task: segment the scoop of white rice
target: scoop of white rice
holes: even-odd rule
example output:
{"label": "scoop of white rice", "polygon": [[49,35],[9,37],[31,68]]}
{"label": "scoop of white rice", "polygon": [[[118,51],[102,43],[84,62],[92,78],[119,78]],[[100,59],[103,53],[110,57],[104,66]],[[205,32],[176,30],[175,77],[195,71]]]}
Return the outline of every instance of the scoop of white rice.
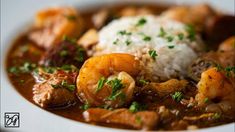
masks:
{"label": "scoop of white rice", "polygon": [[[196,40],[192,41],[187,37],[189,34],[187,29],[186,31],[185,25],[179,22],[159,17],[151,16],[137,16],[135,17],[124,17],[113,21],[102,29],[99,33],[99,42],[96,48],[96,55],[111,53],[128,53],[133,55],[141,61],[143,65],[143,74],[144,74],[150,77],[154,80],[164,80],[175,77],[181,77],[186,74],[186,70],[188,66],[197,56],[195,50],[202,48],[199,40],[197,35]],[[156,51],[157,56],[153,57],[150,56],[149,51]]]}

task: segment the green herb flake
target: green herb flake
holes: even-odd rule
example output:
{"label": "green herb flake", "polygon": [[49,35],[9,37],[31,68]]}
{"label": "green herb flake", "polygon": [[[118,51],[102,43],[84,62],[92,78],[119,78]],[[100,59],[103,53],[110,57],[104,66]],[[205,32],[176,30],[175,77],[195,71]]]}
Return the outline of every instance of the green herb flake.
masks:
{"label": "green herb flake", "polygon": [[143,79],[140,79],[139,82],[141,85],[145,85],[149,83],[149,82]]}
{"label": "green herb flake", "polygon": [[60,52],[60,56],[63,57],[68,55],[68,51],[67,50],[63,50],[61,51]]}
{"label": "green herb flake", "polygon": [[135,118],[135,122],[138,124],[141,124],[142,122],[141,117],[137,115]]}
{"label": "green herb flake", "polygon": [[131,41],[130,40],[126,40],[125,42],[127,46],[131,44]]}
{"label": "green herb flake", "polygon": [[119,39],[118,38],[112,43],[116,45],[118,43]]}
{"label": "green herb flake", "polygon": [[57,69],[54,67],[44,67],[42,68],[44,72],[45,71],[47,73],[54,73]]}
{"label": "green herb flake", "polygon": [[148,21],[144,18],[141,18],[141,20],[140,18],[135,26],[138,26],[136,27],[141,26],[142,26]]}
{"label": "green herb flake", "polygon": [[160,37],[164,37],[166,34],[165,29],[164,31],[163,27],[160,27],[160,32],[158,36]]}
{"label": "green herb flake", "polygon": [[90,105],[87,103],[83,104],[82,106],[78,107],[83,110],[86,110],[90,108]]}
{"label": "green herb flake", "polygon": [[98,82],[98,85],[95,92],[96,92],[100,91],[103,87],[106,81],[105,77],[101,77]]}
{"label": "green herb flake", "polygon": [[171,45],[167,47],[170,49],[173,49],[174,47],[174,45]]}
{"label": "green herb flake", "polygon": [[172,99],[176,101],[176,102],[180,102],[183,98],[183,96],[182,92],[176,92],[172,95]]}
{"label": "green herb flake", "polygon": [[71,38],[66,35],[63,35],[62,40],[65,41],[72,43],[72,44],[76,44],[77,40],[76,38]]}
{"label": "green herb flake", "polygon": [[221,114],[217,113],[215,113],[212,118],[217,120],[218,119],[221,117]]}
{"label": "green herb flake", "polygon": [[139,111],[140,107],[139,103],[135,102],[132,102],[131,106],[129,107],[129,111],[133,113]]}
{"label": "green herb flake", "polygon": [[20,46],[20,51],[23,53],[27,52],[29,49],[29,48],[28,44],[23,45],[21,48]]}
{"label": "green herb flake", "polygon": [[74,15],[65,15],[66,18],[71,21],[74,21],[78,18]]}
{"label": "green herb flake", "polygon": [[49,84],[54,88],[60,88],[60,85],[54,84]]}
{"label": "green herb flake", "polygon": [[156,58],[156,56],[158,56],[155,50],[151,50],[148,52],[151,57],[155,60]]}
{"label": "green herb flake", "polygon": [[216,67],[217,71],[222,71],[223,69],[223,68],[220,64],[216,64]]}
{"label": "green herb flake", "polygon": [[107,83],[112,89],[112,91],[109,97],[108,96],[108,100],[116,100],[117,97],[122,96],[123,96],[123,94],[121,90],[123,87],[124,89],[124,85],[122,84],[120,79],[115,78],[115,79],[107,81]]}
{"label": "green herb flake", "polygon": [[208,103],[209,102],[209,98],[205,98],[204,101],[204,103]]}
{"label": "green herb flake", "polygon": [[187,38],[191,40],[192,41],[196,40],[195,39],[195,36],[196,32],[194,27],[191,25],[186,25],[185,27],[185,31],[186,30],[188,34]]}
{"label": "green herb flake", "polygon": [[133,33],[129,32],[125,31],[127,30],[122,30],[118,32],[118,34],[123,35],[131,35]]}
{"label": "green herb flake", "polygon": [[174,38],[171,36],[167,36],[166,38],[168,42],[172,42]]}
{"label": "green herb flake", "polygon": [[149,36],[144,36],[143,40],[146,41],[151,41],[151,37]]}
{"label": "green herb flake", "polygon": [[184,36],[184,34],[182,33],[180,33],[177,35],[179,40],[183,40]]}
{"label": "green herb flake", "polygon": [[144,105],[139,104],[139,103],[135,101],[133,102],[132,103],[129,108],[129,111],[133,113],[147,109],[146,108],[146,106]]}
{"label": "green herb flake", "polygon": [[18,74],[20,72],[18,68],[19,67],[13,66],[9,68],[9,72],[13,74]]}
{"label": "green herb flake", "polygon": [[21,83],[24,83],[26,81],[22,79],[18,81]]}

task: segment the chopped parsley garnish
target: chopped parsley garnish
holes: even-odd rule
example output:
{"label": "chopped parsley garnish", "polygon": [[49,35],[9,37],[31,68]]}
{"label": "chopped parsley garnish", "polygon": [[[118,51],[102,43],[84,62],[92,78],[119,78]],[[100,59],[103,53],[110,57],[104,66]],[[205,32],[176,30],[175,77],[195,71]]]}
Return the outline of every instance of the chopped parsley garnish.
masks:
{"label": "chopped parsley garnish", "polygon": [[[226,76],[229,77],[231,76],[232,72],[235,74],[235,66],[229,66],[224,68],[219,64],[217,64],[216,67],[217,71],[224,71]],[[234,75],[234,77],[235,77],[235,76]]]}
{"label": "chopped parsley garnish", "polygon": [[76,66],[72,65],[62,65],[59,69],[66,71],[77,71],[78,70]]}
{"label": "chopped parsley garnish", "polygon": [[26,62],[21,66],[14,66],[9,68],[9,72],[16,75],[19,73],[29,73],[35,69],[36,69],[36,64],[34,63]]}
{"label": "chopped parsley garnish", "polygon": [[26,62],[22,65],[24,66],[19,67],[19,68],[22,72],[27,73],[31,71],[36,68],[36,64],[28,62]]}
{"label": "chopped parsley garnish", "polygon": [[172,42],[174,38],[171,36],[167,36],[166,38],[168,42]]}
{"label": "chopped parsley garnish", "polygon": [[43,71],[45,71],[47,73],[53,73],[57,70],[56,67],[42,67]]}
{"label": "chopped parsley garnish", "polygon": [[191,25],[186,25],[185,28],[188,33],[188,34],[187,38],[191,40],[192,41],[196,40],[195,39],[195,36],[196,32],[193,26]]}
{"label": "chopped parsley garnish", "polygon": [[60,56],[62,56],[63,57],[68,55],[68,51],[67,50],[64,50],[60,51]]}
{"label": "chopped parsley garnish", "polygon": [[80,109],[85,110],[89,109],[90,105],[87,103],[83,104],[81,107],[80,105]]}
{"label": "chopped parsley garnish", "polygon": [[180,102],[183,98],[183,96],[182,92],[176,92],[172,95],[172,99],[176,101],[176,102]]}
{"label": "chopped parsley garnish", "polygon": [[123,35],[131,35],[133,33],[129,32],[125,31],[127,30],[122,30],[118,32],[118,34]]}
{"label": "chopped parsley garnish", "polygon": [[18,82],[23,83],[26,81],[22,79]]}
{"label": "chopped parsley garnish", "polygon": [[160,27],[160,32],[158,36],[160,37],[164,37],[166,34],[165,29],[164,31],[163,27]]}
{"label": "chopped parsley garnish", "polygon": [[103,77],[101,77],[98,82],[98,84],[95,92],[96,92],[100,91],[103,87],[106,81],[107,80]]}
{"label": "chopped parsley garnish", "polygon": [[116,45],[118,43],[119,39],[118,38],[112,43]]}
{"label": "chopped parsley garnish", "polygon": [[223,70],[223,68],[220,64],[216,64],[216,68],[218,72],[219,71]]}
{"label": "chopped parsley garnish", "polygon": [[65,15],[65,17],[69,20],[73,21],[76,20],[76,16],[72,15]]}
{"label": "chopped parsley garnish", "polygon": [[212,118],[215,119],[219,119],[221,116],[221,114],[217,113],[215,113]]}
{"label": "chopped parsley garnish", "polygon": [[29,45],[25,44],[27,45],[22,45],[24,46],[20,47],[20,51],[24,53],[28,51],[29,49]]}
{"label": "chopped parsley garnish", "polygon": [[125,42],[127,46],[131,44],[131,41],[130,40],[126,40]]}
{"label": "chopped parsley garnish", "polygon": [[14,66],[12,67],[10,67],[9,70],[10,73],[17,74],[20,72],[18,68],[19,67]]}
{"label": "chopped parsley garnish", "polygon": [[151,50],[148,52],[151,57],[155,60],[157,55],[156,51],[155,50]]}
{"label": "chopped parsley garnish", "polygon": [[148,21],[144,18],[143,18],[139,19],[139,20],[135,26],[142,26]]}
{"label": "chopped parsley garnish", "polygon": [[144,36],[143,40],[146,41],[151,41],[151,37],[149,36]]}
{"label": "chopped parsley garnish", "polygon": [[145,85],[149,83],[149,82],[143,79],[140,79],[139,82],[141,85]]}
{"label": "chopped parsley garnish", "polygon": [[67,81],[63,80],[60,84],[52,84],[50,85],[54,88],[65,88],[69,90],[70,91],[74,91],[76,87],[76,86],[72,84],[68,84]]}
{"label": "chopped parsley garnish", "polygon": [[85,50],[82,48],[78,46],[77,47],[74,59],[75,60],[79,62],[83,62],[84,60],[84,54]]}
{"label": "chopped parsley garnish", "polygon": [[231,67],[232,66],[229,66],[225,68],[224,69],[226,73],[227,78],[228,77],[231,76],[231,72],[233,72],[235,75],[235,66]]}
{"label": "chopped parsley garnish", "polygon": [[142,122],[141,117],[137,115],[135,118],[135,122],[138,124],[141,124]]}
{"label": "chopped parsley garnish", "polygon": [[77,40],[78,39],[68,37],[67,35],[64,35],[62,39],[63,41],[67,41],[73,44],[76,44]]}
{"label": "chopped parsley garnish", "polygon": [[126,95],[120,90],[124,88],[124,85],[122,84],[120,79],[114,78],[116,79],[110,80],[106,83],[111,87],[112,91],[109,97],[108,96],[108,100],[116,100],[117,97],[120,97],[121,99],[126,98],[124,96]]}
{"label": "chopped parsley garnish", "polygon": [[129,111],[133,113],[146,109],[146,106],[144,105],[139,104],[139,103],[134,101],[134,103],[133,101],[129,108]]}
{"label": "chopped parsley garnish", "polygon": [[183,40],[184,36],[184,34],[182,33],[180,33],[176,36],[178,36],[179,40]]}
{"label": "chopped parsley garnish", "polygon": [[204,103],[208,103],[209,102],[209,98],[205,98],[204,101]]}
{"label": "chopped parsley garnish", "polygon": [[173,49],[174,47],[174,45],[171,45],[167,47],[170,49]]}

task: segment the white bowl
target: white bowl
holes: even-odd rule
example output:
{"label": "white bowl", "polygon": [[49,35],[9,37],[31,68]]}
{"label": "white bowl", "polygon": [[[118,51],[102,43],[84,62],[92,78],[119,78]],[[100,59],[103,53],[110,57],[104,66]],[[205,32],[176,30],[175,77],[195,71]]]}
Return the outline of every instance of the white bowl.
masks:
{"label": "white bowl", "polygon": [[[76,6],[78,9],[83,10],[97,6],[101,6],[105,4],[110,4],[126,2],[131,2],[154,3],[177,4],[191,4],[203,2],[209,3],[212,6],[218,10],[234,15],[234,0],[172,0],[134,0],[124,0],[120,1],[116,0],[54,0],[42,0],[38,1],[30,0],[22,0],[18,1],[14,0],[2,0],[1,13],[1,92],[1,129],[7,131],[39,132],[43,132],[48,131],[48,132],[81,131],[95,131],[99,132],[112,131],[131,131],[129,130],[123,130],[110,128],[91,125],[75,121],[55,115],[55,114],[48,112],[36,106],[28,101],[17,92],[11,84],[7,76],[5,63],[6,55],[14,39],[17,36],[29,26],[28,22],[31,21],[34,15],[39,9],[44,8],[49,6],[62,5],[69,5]],[[4,128],[4,112],[20,112],[20,128]],[[223,131],[228,132],[234,132],[234,123],[229,124],[205,129],[201,129],[198,131],[214,131],[219,132]]]}

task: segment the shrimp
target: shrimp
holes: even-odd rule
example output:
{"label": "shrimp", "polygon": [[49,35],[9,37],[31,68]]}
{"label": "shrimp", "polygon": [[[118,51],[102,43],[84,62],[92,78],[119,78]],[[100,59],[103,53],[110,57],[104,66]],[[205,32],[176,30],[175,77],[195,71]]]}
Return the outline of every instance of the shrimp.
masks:
{"label": "shrimp", "polygon": [[[162,16],[166,18],[168,18],[182,22],[187,24],[191,24],[195,26],[198,31],[200,31],[202,30],[205,23],[208,19],[216,14],[208,5],[204,4],[198,4],[200,5],[192,6],[193,7],[182,6],[171,8],[168,10],[164,12],[163,12]],[[196,16],[198,17],[195,17]]]}
{"label": "shrimp", "polygon": [[221,51],[225,52],[226,51],[231,51],[235,52],[235,36],[233,36],[229,38],[225,40],[225,41],[221,43],[218,50]]}
{"label": "shrimp", "polygon": [[[87,60],[84,64],[80,70],[79,75],[76,82],[78,95],[82,102],[87,103],[92,106],[102,106],[106,105],[113,107],[118,107],[124,104],[129,102],[132,98],[133,93],[135,85],[135,80],[131,77],[134,77],[138,75],[140,67],[139,61],[135,59],[135,57],[131,55],[127,54],[122,54],[115,53],[99,56],[93,57]],[[111,99],[108,98],[113,94],[115,94],[114,97],[124,95],[125,98]],[[106,81],[103,80],[102,87],[98,92],[97,89],[100,85],[100,80],[104,77]],[[112,83],[117,86],[111,87],[110,85]],[[116,88],[116,94],[114,93]]]}
{"label": "shrimp", "polygon": [[50,47],[56,43],[61,40],[64,35],[71,37],[75,37],[79,35],[81,33],[82,29],[82,23],[83,25],[82,19],[74,8],[70,7],[53,7],[55,8],[51,8],[38,12],[35,19],[35,26],[36,30],[31,32],[28,37],[35,42],[41,47],[45,48],[49,48]]}
{"label": "shrimp", "polygon": [[[218,69],[214,67],[207,70],[201,74],[201,79],[198,83],[197,85],[198,89],[198,93],[195,98],[198,104],[198,106],[206,106],[206,111],[209,112],[222,112],[225,114],[234,114],[235,108],[235,90],[234,86],[230,80],[221,72],[217,70]],[[210,104],[207,104],[207,101],[205,101],[209,99],[214,103]]]}

